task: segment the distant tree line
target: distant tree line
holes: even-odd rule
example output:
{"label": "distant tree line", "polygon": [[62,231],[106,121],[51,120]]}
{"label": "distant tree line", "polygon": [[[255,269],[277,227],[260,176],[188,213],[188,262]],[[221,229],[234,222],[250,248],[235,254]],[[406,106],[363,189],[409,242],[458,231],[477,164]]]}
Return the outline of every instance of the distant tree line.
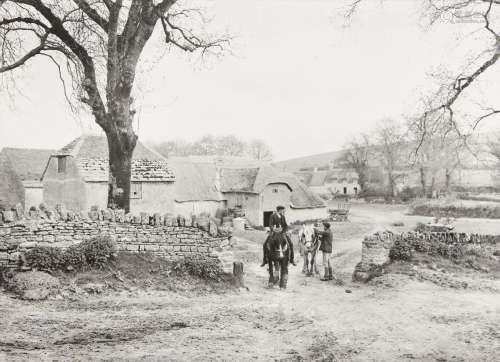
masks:
{"label": "distant tree line", "polygon": [[206,135],[193,142],[189,142],[181,140],[172,140],[154,145],[153,146],[159,153],[166,157],[181,157],[197,155],[198,156],[234,156],[245,157],[256,160],[270,162],[273,158],[273,154],[268,144],[264,140],[257,139],[246,142],[233,135],[219,136]]}
{"label": "distant tree line", "polygon": [[374,194],[394,197],[401,192],[400,185],[405,184],[408,192],[411,184],[411,196],[431,197],[438,192],[450,192],[452,174],[461,164],[464,151],[467,141],[454,134],[446,133],[435,133],[433,137],[424,137],[423,132],[414,122],[399,123],[391,119],[385,119],[378,122],[374,129],[370,132],[354,136],[345,146],[345,150],[338,162],[340,166],[353,169],[357,173],[359,185],[363,194]]}

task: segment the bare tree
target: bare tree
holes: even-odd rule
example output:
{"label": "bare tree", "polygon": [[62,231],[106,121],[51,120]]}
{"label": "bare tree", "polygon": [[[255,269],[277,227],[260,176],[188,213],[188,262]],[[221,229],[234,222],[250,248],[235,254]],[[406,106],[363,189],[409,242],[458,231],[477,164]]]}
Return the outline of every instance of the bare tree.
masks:
{"label": "bare tree", "polygon": [[398,180],[402,177],[402,173],[399,172],[408,161],[408,156],[405,151],[407,148],[406,134],[401,125],[390,119],[386,119],[381,121],[375,131],[375,141],[377,145],[377,153],[385,173],[387,182],[388,194],[393,197],[396,196],[396,185]]}
{"label": "bare tree", "polygon": [[266,142],[262,140],[257,139],[251,141],[247,146],[247,153],[251,158],[256,160],[269,162],[273,160],[273,155],[271,150],[269,146]]}
{"label": "bare tree", "polygon": [[363,134],[351,140],[346,146],[346,150],[338,161],[344,167],[354,169],[358,176],[358,183],[362,191],[366,191],[367,189],[369,170],[369,163],[370,157],[373,153],[373,146],[368,135]]}
{"label": "bare tree", "polygon": [[193,33],[190,21],[203,15],[197,10],[180,8],[174,0],[4,0],[0,4],[0,73],[15,71],[29,63],[33,58],[46,57],[56,64],[62,81],[65,73],[70,76],[72,94],[90,109],[96,122],[104,131],[108,139],[109,153],[109,181],[108,206],[129,210],[132,157],[137,140],[132,124],[135,111],[133,105],[133,91],[137,68],[146,45],[151,38],[155,28],[161,26],[166,44],[190,52],[199,51],[203,53],[222,49],[225,39],[203,39]]}
{"label": "bare tree", "polygon": [[500,134],[498,134],[493,137],[493,138],[489,140],[488,144],[488,148],[491,155],[492,155],[496,158],[499,165],[500,165]]}
{"label": "bare tree", "polygon": [[[422,130],[421,137],[417,149],[421,146],[426,137],[433,137],[438,131],[445,129],[448,133],[453,132],[463,139],[485,119],[499,114],[500,110],[494,105],[483,105],[477,113],[465,115],[460,112],[460,101],[471,94],[473,86],[481,77],[494,76],[493,70],[500,57],[500,33],[498,29],[498,14],[500,10],[500,1],[496,0],[421,0],[423,5],[423,15],[428,18],[431,26],[436,23],[446,21],[469,27],[471,23],[479,24],[475,36],[475,41],[482,45],[486,39],[489,44],[483,47],[473,59],[464,59],[462,72],[451,77],[447,83],[441,84],[436,92],[429,97],[420,116],[416,118],[415,122],[419,123]],[[370,0],[352,0],[351,4],[345,17],[350,18],[363,3]],[[464,120],[469,121],[464,124]]]}

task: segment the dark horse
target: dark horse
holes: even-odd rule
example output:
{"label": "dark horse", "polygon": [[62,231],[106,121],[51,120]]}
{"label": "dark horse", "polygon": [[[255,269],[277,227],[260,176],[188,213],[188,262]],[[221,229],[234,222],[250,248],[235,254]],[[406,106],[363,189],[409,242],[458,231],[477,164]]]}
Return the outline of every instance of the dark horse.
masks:
{"label": "dark horse", "polygon": [[285,234],[278,232],[272,232],[269,237],[268,248],[269,279],[268,286],[272,287],[279,282],[280,288],[285,289],[287,285],[288,277],[288,266],[290,258],[290,252]]}

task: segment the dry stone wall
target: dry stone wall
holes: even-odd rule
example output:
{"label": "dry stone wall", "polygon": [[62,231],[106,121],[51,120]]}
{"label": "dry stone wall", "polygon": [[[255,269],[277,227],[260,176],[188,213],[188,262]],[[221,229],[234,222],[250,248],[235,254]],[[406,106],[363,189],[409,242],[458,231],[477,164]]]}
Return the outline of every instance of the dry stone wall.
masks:
{"label": "dry stone wall", "polygon": [[231,250],[230,233],[217,227],[215,223],[209,220],[202,220],[200,227],[196,219],[188,220],[167,215],[154,214],[128,215],[120,211],[92,209],[87,215],[70,213],[61,208],[57,210],[32,210],[29,215],[24,215],[22,210],[11,210],[0,212],[0,266],[15,266],[22,253],[31,248],[39,246],[59,247],[64,248],[100,235],[110,235],[116,242],[120,251],[136,253],[146,252],[172,260],[194,255],[210,258],[219,258],[223,264],[224,269],[228,271],[232,270],[233,257]]}
{"label": "dry stone wall", "polygon": [[362,254],[361,261],[356,265],[352,280],[365,282],[382,273],[384,266],[390,262],[390,251],[396,240],[401,239],[423,240],[430,243],[434,243],[457,244],[455,243],[480,245],[487,244],[496,244],[500,243],[500,235],[489,235],[473,234],[450,232],[431,232],[427,233],[413,232],[395,234],[389,231],[379,233],[365,237],[362,246]]}

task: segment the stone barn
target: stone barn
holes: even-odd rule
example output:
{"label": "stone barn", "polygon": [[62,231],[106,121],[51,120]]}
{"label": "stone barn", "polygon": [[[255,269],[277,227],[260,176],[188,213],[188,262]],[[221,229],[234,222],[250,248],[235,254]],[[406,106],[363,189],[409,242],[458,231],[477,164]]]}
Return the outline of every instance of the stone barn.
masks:
{"label": "stone barn", "polygon": [[[103,136],[84,135],[76,139],[60,150],[51,155],[42,177],[43,187],[43,200],[50,207],[60,204],[65,205],[68,210],[79,211],[89,210],[91,206],[96,205],[102,208],[107,208],[108,185],[109,173],[107,139]],[[165,213],[174,211],[174,173],[169,167],[165,158],[138,142],[133,155],[132,170],[130,211],[134,213],[145,212],[152,213],[156,212]]]}
{"label": "stone barn", "polygon": [[[0,200],[12,199],[7,203],[12,205],[14,200],[24,206],[26,210],[33,206],[39,206],[43,199],[43,186],[41,179],[44,170],[50,157],[54,152],[53,150],[37,149],[11,148],[4,148],[0,153],[3,159],[0,166],[0,172],[4,177],[10,174],[10,180],[1,187],[6,190],[13,187],[13,191],[9,197],[5,191],[0,191]],[[20,182],[21,186],[13,186]],[[19,181],[14,181],[13,175]]]}
{"label": "stone barn", "polygon": [[174,200],[175,214],[183,216],[187,218],[192,215],[207,214],[215,217],[217,210],[226,208],[226,201],[220,190],[220,184],[217,169],[214,163],[201,163],[193,162],[191,158],[184,158],[169,158],[168,161],[176,176],[176,180],[174,184],[175,195]]}
{"label": "stone barn", "polygon": [[268,165],[252,168],[223,168],[219,169],[220,175],[221,190],[229,208],[241,207],[245,212],[246,218],[254,226],[268,226],[270,217],[278,205],[284,205],[287,209],[287,220],[291,222],[315,219],[322,219],[327,218],[326,207],[323,201],[311,191],[293,175],[279,172],[274,167]]}

